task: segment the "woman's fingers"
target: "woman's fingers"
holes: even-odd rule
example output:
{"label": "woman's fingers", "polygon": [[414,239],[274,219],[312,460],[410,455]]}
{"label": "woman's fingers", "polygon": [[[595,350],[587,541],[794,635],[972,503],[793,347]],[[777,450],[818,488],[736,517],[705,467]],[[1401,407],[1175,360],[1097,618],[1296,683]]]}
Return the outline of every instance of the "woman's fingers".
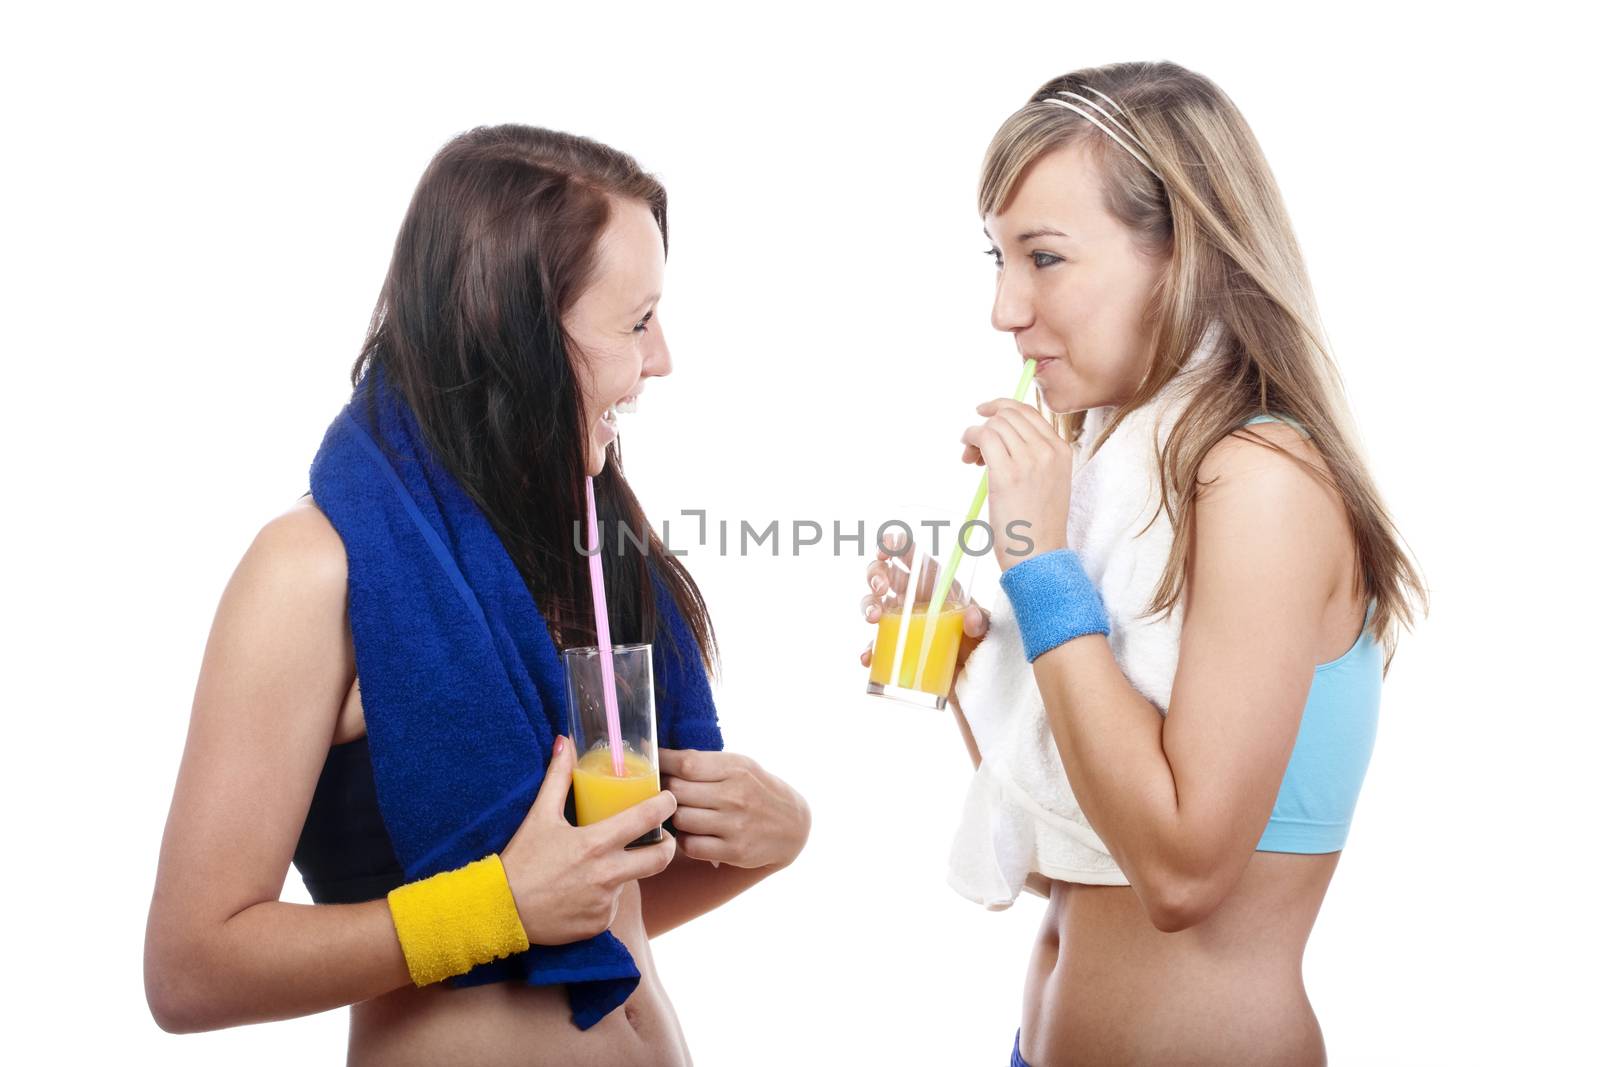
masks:
{"label": "woman's fingers", "polygon": [[[662,780],[662,790],[672,793],[681,808],[686,806],[707,810],[718,807],[718,798],[722,789],[720,783],[697,782],[670,775],[663,775]],[[675,818],[675,825],[680,825]]]}
{"label": "woman's fingers", "polygon": [[[975,462],[990,466],[1006,462],[1008,458],[1008,442],[998,431],[993,422],[989,421],[981,425],[969,427],[961,436],[961,442],[967,446],[963,456],[964,461]],[[979,457],[975,460],[968,458],[975,454]]]}
{"label": "woman's fingers", "polygon": [[869,593],[861,599],[860,606],[867,623],[876,623],[881,614],[881,599],[877,594]]}
{"label": "woman's fingers", "polygon": [[715,864],[722,862],[732,862],[736,855],[735,846],[720,837],[690,834],[685,833],[678,838],[678,847],[686,857]]}
{"label": "woman's fingers", "polygon": [[1041,413],[1031,406],[1008,399],[999,399],[979,406],[979,412],[990,415],[992,419],[1001,419],[1014,428],[1022,438],[1036,443],[1049,445],[1061,442],[1061,437]]}
{"label": "woman's fingers", "polygon": [[976,603],[972,603],[967,606],[963,616],[963,629],[966,636],[976,638],[985,636],[989,627],[989,613]]}
{"label": "woman's fingers", "polygon": [[677,798],[660,793],[607,818],[580,829],[587,837],[601,841],[607,850],[620,850],[647,831],[660,825],[676,812]]}
{"label": "woman's fingers", "polygon": [[685,779],[692,783],[707,783],[725,780],[730,774],[738,771],[747,761],[737,754],[725,751],[661,748],[658,753],[658,763],[661,774],[676,779]]}
{"label": "woman's fingers", "polygon": [[859,605],[868,623],[876,623],[881,614],[884,601],[891,596],[903,597],[908,583],[909,573],[905,567],[897,563],[880,560],[868,564],[867,575],[869,592],[862,597]]}
{"label": "woman's fingers", "polygon": [[617,883],[646,879],[662,872],[669,866],[679,847],[677,841],[669,834],[664,834],[658,843],[626,851],[616,860],[615,877]]}
{"label": "woman's fingers", "polygon": [[730,817],[725,813],[711,809],[683,806],[677,809],[673,817],[673,825],[681,833],[722,837],[731,832]]}
{"label": "woman's fingers", "polygon": [[[1003,444],[1003,454],[997,458],[1015,460],[1027,454],[1028,442],[1021,430],[1004,417],[996,416],[990,418],[985,424],[984,429]],[[990,456],[991,461],[996,459],[991,448]],[[983,447],[990,448],[986,439]]]}
{"label": "woman's fingers", "polygon": [[883,560],[877,560],[869,564],[867,571],[867,579],[869,588],[876,594],[882,594],[890,588],[890,568],[887,562]]}
{"label": "woman's fingers", "polygon": [[892,557],[901,557],[904,553],[904,548],[907,543],[907,537],[903,530],[896,528],[891,528],[883,531],[877,542],[877,559],[886,561]]}
{"label": "woman's fingers", "polygon": [[[914,554],[909,550],[886,557],[881,549],[878,558],[869,564],[866,573],[869,592],[862,597],[859,606],[867,622],[875,623],[880,619],[887,601],[892,597],[904,601],[911,576],[909,568]],[[918,603],[928,600],[937,584],[939,562],[925,555],[921,560],[917,576],[915,599]],[[960,532],[955,526],[947,523],[937,529],[930,548],[937,547],[947,559]],[[885,541],[894,545],[906,545],[907,541],[901,531],[892,531],[885,535]],[[960,582],[954,582],[946,595],[953,600],[961,600],[965,594]]]}

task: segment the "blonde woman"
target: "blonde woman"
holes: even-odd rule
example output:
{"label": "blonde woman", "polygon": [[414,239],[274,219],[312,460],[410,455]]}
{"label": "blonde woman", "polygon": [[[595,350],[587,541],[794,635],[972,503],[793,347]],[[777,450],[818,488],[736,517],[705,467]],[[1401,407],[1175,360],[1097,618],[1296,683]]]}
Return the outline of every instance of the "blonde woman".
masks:
{"label": "blonde woman", "polygon": [[[1093,1063],[1318,1064],[1326,1059],[1320,1027],[1301,980],[1301,957],[1345,840],[1374,739],[1380,684],[1398,633],[1426,596],[1362,460],[1287,216],[1263,154],[1234,104],[1211,81],[1172,63],[1127,63],[1052,79],[1001,125],[985,157],[978,204],[998,272],[992,325],[1015,336],[1018,357],[1035,359],[1046,414],[1005,398],[978,406],[984,421],[961,435],[966,460],[989,468],[989,513],[1004,594],[990,613],[971,608],[953,706],[978,768],[952,855],[951,884],[989,907],[1006,907],[1026,883],[1050,900],[1028,971],[1013,1064]],[[881,558],[869,568],[866,616],[874,622],[897,572]]]}

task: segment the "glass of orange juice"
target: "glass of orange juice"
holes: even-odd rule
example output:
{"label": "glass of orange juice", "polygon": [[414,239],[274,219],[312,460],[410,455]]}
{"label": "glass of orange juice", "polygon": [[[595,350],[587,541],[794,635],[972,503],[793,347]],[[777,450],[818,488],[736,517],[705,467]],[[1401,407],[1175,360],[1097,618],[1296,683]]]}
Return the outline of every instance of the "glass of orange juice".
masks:
{"label": "glass of orange juice", "polygon": [[[612,651],[622,750],[623,774],[616,774],[608,730],[600,650],[593,646],[564,649],[562,655],[566,675],[569,733],[577,754],[572,786],[577,825],[584,826],[603,820],[653,796],[660,792],[651,643],[615,644]],[[658,843],[664,838],[659,825],[627,845],[631,848]]]}
{"label": "glass of orange juice", "polygon": [[[874,635],[867,692],[935,709],[944,709],[954,681],[955,664],[963,633],[963,616],[970,601],[976,559],[991,548],[987,525],[932,513],[935,517],[916,520],[898,516],[879,526],[879,546],[891,554],[886,564],[890,580]],[[925,509],[906,509],[908,514],[928,514]],[[942,602],[936,606],[931,602],[942,593]],[[955,551],[958,537],[964,550]]]}

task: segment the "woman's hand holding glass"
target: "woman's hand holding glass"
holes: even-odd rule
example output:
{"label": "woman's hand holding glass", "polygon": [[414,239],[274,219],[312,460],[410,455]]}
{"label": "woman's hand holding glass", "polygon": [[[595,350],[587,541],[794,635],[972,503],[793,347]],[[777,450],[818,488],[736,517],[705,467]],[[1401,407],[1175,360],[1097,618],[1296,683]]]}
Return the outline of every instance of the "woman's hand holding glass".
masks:
{"label": "woman's hand holding glass", "polygon": [[746,756],[722,751],[660,749],[663,790],[672,793],[678,804],[673,820],[679,848],[688,858],[749,869],[787,866],[796,858],[808,839],[811,817],[807,803],[793,788]]}
{"label": "woman's hand holding glass", "polygon": [[[885,604],[892,598],[904,604],[910,576],[907,561],[913,554],[905,536],[895,530],[884,536],[885,544],[879,545],[876,557],[866,568],[868,591],[860,600],[860,608],[867,623],[876,625],[883,616]],[[956,656],[954,677],[959,677],[967,658],[987,633],[990,613],[975,602],[968,602],[962,621],[962,638]],[[931,596],[937,571],[925,561],[919,580],[916,597],[925,600]],[[873,642],[860,655],[861,666],[868,667],[872,664]],[[960,582],[954,582],[946,599],[955,599],[964,596]]]}
{"label": "woman's hand holding glass", "polygon": [[627,844],[674,813],[675,799],[665,791],[616,815],[582,828],[568,824],[563,813],[575,765],[572,741],[558,737],[557,748],[527,817],[499,855],[530,944],[560,945],[594,936],[608,929],[614,922],[626,883],[657,875],[670,864],[677,846],[670,837],[654,845],[627,851]]}

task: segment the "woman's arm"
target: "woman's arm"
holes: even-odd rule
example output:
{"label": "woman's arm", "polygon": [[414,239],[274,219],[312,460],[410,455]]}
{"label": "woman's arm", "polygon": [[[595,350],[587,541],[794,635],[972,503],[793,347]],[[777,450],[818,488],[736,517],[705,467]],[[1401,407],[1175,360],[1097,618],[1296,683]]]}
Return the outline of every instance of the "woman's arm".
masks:
{"label": "woman's arm", "polygon": [[955,720],[965,746],[975,769],[981,765],[981,754],[969,724],[952,689],[947,701],[947,706],[950,710]]}
{"label": "woman's arm", "polygon": [[265,526],[240,563],[221,599],[204,656],[185,747],[164,836],[146,933],[144,968],[147,999],[154,1018],[165,1031],[186,1032],[306,1015],[370,998],[411,983],[385,899],[350,905],[296,905],[278,899],[317,779],[327,756],[339,710],[355,674],[346,613],[346,565],[342,542],[327,520],[309,504],[300,504]]}
{"label": "woman's arm", "polygon": [[1102,635],[1069,640],[1037,658],[1032,665],[1075,798],[1161,930],[1179,930],[1200,921],[1218,906],[1243,872],[1267,822],[1295,741],[1313,675],[1319,630],[1350,540],[1343,510],[1330,490],[1287,457],[1235,437],[1215,445],[1202,463],[1179,660],[1169,711],[1165,717],[1127,682]]}
{"label": "woman's arm", "polygon": [[782,868],[778,863],[756,868],[744,868],[726,864],[715,866],[708,862],[690,859],[681,850],[664,872],[639,882],[643,920],[647,936],[655,937],[715,909]]}
{"label": "woman's arm", "polygon": [[974,602],[969,602],[963,617],[963,631],[958,649],[953,679],[947,698],[947,705],[955,720],[965,746],[975,769],[981,765],[981,753],[964,711],[960,706],[955,693],[955,680],[960,678],[971,655],[986,636],[989,626],[990,612]]}
{"label": "woman's arm", "polygon": [[660,753],[663,786],[679,800],[673,821],[678,835],[678,855],[664,872],[639,882],[646,933],[654,937],[715,908],[794,861],[809,838],[811,815],[805,800],[796,790],[746,756],[728,752],[662,749]]}

